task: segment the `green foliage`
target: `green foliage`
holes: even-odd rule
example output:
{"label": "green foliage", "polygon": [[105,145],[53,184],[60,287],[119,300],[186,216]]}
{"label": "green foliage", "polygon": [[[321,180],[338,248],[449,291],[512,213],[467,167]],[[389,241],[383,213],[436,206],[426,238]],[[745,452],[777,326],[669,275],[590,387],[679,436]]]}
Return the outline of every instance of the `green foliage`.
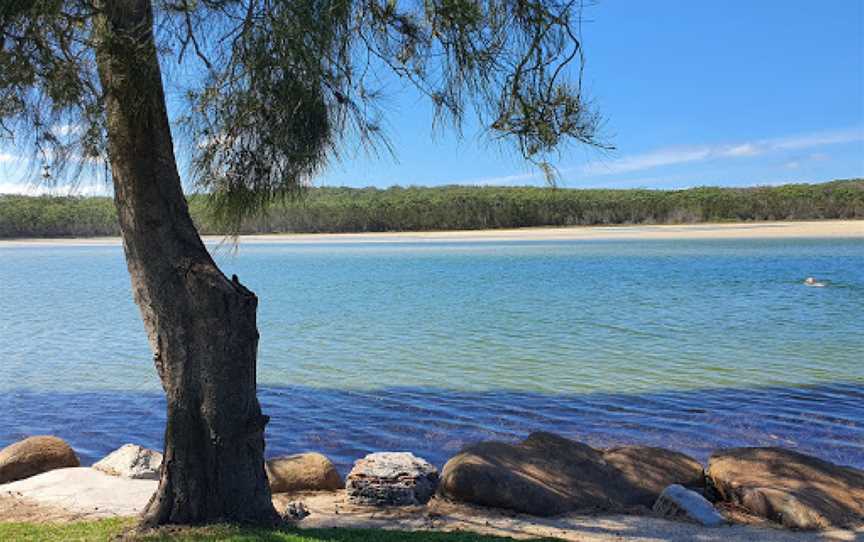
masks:
{"label": "green foliage", "polygon": [[0,237],[10,238],[23,237],[73,237],[118,235],[119,227],[113,202],[107,198],[53,197],[0,196]]}
{"label": "green foliage", "polygon": [[0,539],[19,542],[79,542],[122,540],[146,542],[182,542],[215,541],[247,542],[258,541],[281,542],[503,542],[511,539],[460,532],[452,533],[391,531],[367,529],[263,529],[216,525],[207,527],[173,528],[146,534],[135,534],[130,531],[135,522],[128,519],[111,519],[107,520],[60,524],[11,523],[7,524],[0,523]]}
{"label": "green foliage", "polygon": [[[240,226],[243,219],[298,195],[315,175],[352,140],[367,148],[389,147],[382,133],[382,90],[397,79],[431,101],[440,119],[459,129],[466,114],[474,112],[491,137],[512,142],[524,158],[539,165],[551,180],[548,158],[569,141],[601,146],[596,136],[598,119],[582,97],[581,0],[290,0],[148,0],[108,2],[97,0],[3,0],[0,4],[0,128],[7,138],[34,151],[35,162],[45,165],[45,175],[59,183],[75,177],[85,167],[107,162],[105,106],[112,98],[145,110],[163,97],[157,87],[107,97],[97,67],[120,57],[133,68],[152,69],[152,62],[129,63],[127,59],[145,58],[155,45],[164,65],[177,63],[183,76],[172,81],[189,100],[180,120],[194,179],[211,196],[212,218],[232,229]],[[141,24],[127,28],[105,24],[115,10],[142,14]]]}
{"label": "green foliage", "polygon": [[[851,180],[816,184],[793,184],[774,187],[734,188],[704,187],[678,191],[480,187],[451,186],[432,188],[316,188],[308,190],[304,199],[272,208],[269,212],[247,219],[241,225],[241,233],[267,233],[300,232],[310,233],[414,231],[612,224],[661,224],[724,221],[834,219],[864,219],[864,180]],[[0,196],[0,238],[102,236],[119,234],[113,202],[106,198]],[[190,210],[202,234],[230,234],[213,215],[206,195],[189,197]]]}
{"label": "green foliage", "polygon": [[93,173],[104,155],[104,114],[95,66],[90,20],[96,8],[90,0],[3,0],[0,4],[0,144],[10,143],[32,151],[34,163],[44,166],[44,174],[54,181],[73,180],[85,169]]}

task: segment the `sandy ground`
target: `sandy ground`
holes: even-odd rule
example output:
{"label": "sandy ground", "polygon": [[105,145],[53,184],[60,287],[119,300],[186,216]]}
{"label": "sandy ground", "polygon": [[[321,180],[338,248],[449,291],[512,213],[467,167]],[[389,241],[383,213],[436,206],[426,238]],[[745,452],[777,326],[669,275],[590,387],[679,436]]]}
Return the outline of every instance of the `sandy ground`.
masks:
{"label": "sandy ground", "polygon": [[[547,537],[576,542],[610,542],[614,541],[641,542],[669,541],[688,542],[763,541],[767,542],[830,541],[864,541],[864,527],[856,531],[835,530],[816,533],[790,532],[763,523],[758,525],[733,525],[716,528],[707,528],[688,523],[671,521],[651,516],[647,510],[640,515],[597,515],[571,514],[550,518],[541,518],[446,501],[435,498],[425,506],[399,507],[380,509],[350,505],[345,499],[344,492],[308,492],[291,495],[282,493],[273,497],[278,510],[284,510],[291,501],[301,501],[311,514],[298,525],[303,528],[369,528],[417,531],[465,531],[523,539]],[[754,518],[742,518],[749,522]]]}
{"label": "sandy ground", "polygon": [[[429,232],[408,232],[349,234],[280,234],[239,236],[239,244],[278,243],[341,243],[352,242],[375,243],[410,242],[453,242],[555,240],[723,239],[768,238],[864,238],[864,220],[828,220],[823,221],[722,223],[679,225],[587,226],[583,227],[506,229]],[[26,239],[0,240],[0,247],[70,245],[118,245],[122,242],[118,238],[80,238],[76,239]],[[209,236],[204,239],[211,243],[232,242],[223,237]]]}
{"label": "sandy ground", "polygon": [[[647,511],[640,515],[595,515],[573,514],[551,518],[540,518],[435,499],[425,506],[381,508],[355,506],[347,502],[343,491],[330,492],[309,492],[274,495],[274,503],[281,512],[292,502],[302,502],[311,514],[299,523],[300,528],[363,528],[442,531],[468,531],[523,539],[550,537],[571,541],[590,542],[629,541],[679,541],[722,542],[735,540],[776,542],[811,541],[864,541],[864,527],[857,531],[830,531],[818,533],[798,533],[781,530],[764,523],[731,526],[709,529],[686,523],[670,521],[651,516]],[[115,478],[89,468],[73,468],[53,471],[21,481],[0,486],[0,521],[65,522],[111,517],[132,517],[139,513],[156,487],[157,482]],[[736,518],[751,523],[755,520],[738,514]]]}

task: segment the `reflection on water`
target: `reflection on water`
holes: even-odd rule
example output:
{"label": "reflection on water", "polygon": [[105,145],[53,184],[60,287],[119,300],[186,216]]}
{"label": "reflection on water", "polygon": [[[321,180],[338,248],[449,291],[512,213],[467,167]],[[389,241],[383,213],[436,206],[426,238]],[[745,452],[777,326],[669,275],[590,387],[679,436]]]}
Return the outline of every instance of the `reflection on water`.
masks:
{"label": "reflection on water", "polygon": [[[438,389],[392,388],[370,392],[298,387],[265,387],[260,393],[264,412],[272,417],[267,433],[267,456],[313,450],[328,454],[344,474],[355,459],[375,450],[409,450],[440,466],[466,443],[486,439],[517,440],[536,430],[553,431],[598,447],[634,443],[668,447],[687,452],[704,461],[715,448],[735,446],[788,446],[842,464],[864,468],[864,384],[836,384],[801,388],[711,389],[630,394],[601,393],[553,395],[525,392],[461,392]],[[164,423],[164,401],[160,393],[96,392],[39,394],[31,392],[11,392],[0,397],[0,408],[7,420],[0,429],[0,445],[31,434],[55,433],[69,440],[86,463],[93,462],[127,441],[160,448]]]}
{"label": "reflection on water", "polygon": [[[595,443],[639,442],[677,447],[702,457],[719,445],[783,444],[862,467],[864,355],[864,239],[818,240],[752,240],[358,243],[255,244],[217,253],[218,262],[260,295],[260,380],[264,407],[272,415],[269,454],[314,449],[332,454],[342,467],[365,452],[378,449],[411,449],[439,463],[468,441],[490,438],[516,439],[537,428],[555,431]],[[68,437],[88,460],[129,441],[158,447],[163,423],[161,392],[131,293],[120,246],[0,247],[0,445],[30,433],[55,432]],[[827,288],[806,288],[801,281],[812,274],[829,283]]]}

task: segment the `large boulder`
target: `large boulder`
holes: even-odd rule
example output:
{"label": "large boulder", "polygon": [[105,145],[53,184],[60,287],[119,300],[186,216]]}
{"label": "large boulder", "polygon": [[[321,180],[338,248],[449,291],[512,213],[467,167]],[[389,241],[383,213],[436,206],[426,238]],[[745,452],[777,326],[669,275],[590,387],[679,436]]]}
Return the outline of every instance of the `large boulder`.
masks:
{"label": "large boulder", "polygon": [[[589,446],[549,433],[534,433],[521,443],[484,442],[469,446],[448,462],[443,469],[440,491],[444,497],[489,507],[503,508],[540,516],[551,516],[577,510],[619,510],[637,506],[651,506],[666,486],[673,483],[686,484],[696,483],[702,468],[695,461],[671,452],[651,448],[640,463],[636,456],[637,448],[622,448],[604,453]],[[669,472],[661,472],[664,465],[669,467]]]}
{"label": "large boulder", "polygon": [[437,469],[428,462],[408,452],[379,452],[370,454],[356,462],[346,479],[346,490],[348,501],[355,504],[379,506],[392,506],[425,504],[434,493],[438,485],[439,477]]}
{"label": "large boulder", "polygon": [[719,451],[711,456],[707,473],[710,481],[721,500],[738,504],[754,514],[793,528],[814,529],[855,526],[864,523],[864,471],[836,465],[805,454],[778,448],[735,448]]}
{"label": "large boulder", "polygon": [[663,517],[673,519],[682,519],[710,527],[722,526],[726,523],[725,518],[715,509],[713,505],[700,494],[676,483],[664,489],[652,508],[655,513]]}
{"label": "large boulder", "polygon": [[133,444],[126,444],[93,465],[93,468],[101,471],[109,475],[132,479],[143,479],[158,480],[160,476],[160,471],[162,460],[162,453]]}
{"label": "large boulder", "polygon": [[342,479],[332,462],[325,456],[319,453],[304,453],[294,455],[274,458],[265,462],[265,468],[269,481],[272,493],[284,493],[308,490],[336,490],[344,487]]}
{"label": "large boulder", "polygon": [[78,467],[80,463],[78,458],[70,446],[62,439],[52,436],[33,436],[13,444],[0,451],[0,484],[12,482],[23,479],[52,470],[69,467]]}
{"label": "large boulder", "polygon": [[628,491],[626,505],[640,505],[650,507],[668,486],[676,484],[690,488],[703,488],[705,484],[705,476],[702,464],[687,455],[663,448],[642,446],[620,446],[603,451],[603,459],[623,476],[632,490]]}
{"label": "large boulder", "polygon": [[443,496],[459,501],[492,507],[503,508],[540,516],[552,516],[577,508],[609,509],[624,495],[619,486],[608,484],[610,474],[600,452],[586,445],[546,433],[534,433],[521,443],[482,442],[467,447],[446,463],[442,472],[440,491]]}

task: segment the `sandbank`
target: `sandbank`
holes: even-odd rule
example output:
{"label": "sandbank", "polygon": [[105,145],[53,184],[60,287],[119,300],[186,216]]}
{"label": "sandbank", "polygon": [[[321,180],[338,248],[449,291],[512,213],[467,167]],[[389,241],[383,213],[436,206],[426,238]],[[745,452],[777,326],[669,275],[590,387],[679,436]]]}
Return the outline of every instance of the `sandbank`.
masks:
{"label": "sandbank", "polygon": [[[826,220],[822,221],[792,221],[684,224],[678,225],[633,225],[587,226],[507,229],[410,232],[354,233],[324,234],[274,234],[243,235],[238,237],[239,245],[250,244],[283,243],[292,244],[342,243],[469,242],[502,241],[628,240],[723,239],[783,239],[806,238],[825,239],[864,238],[864,220]],[[122,244],[120,238],[114,237],[95,238],[41,239],[14,239],[0,240],[0,247],[79,246],[109,246]],[[205,236],[205,241],[212,244],[231,243],[232,239],[221,236]]]}

